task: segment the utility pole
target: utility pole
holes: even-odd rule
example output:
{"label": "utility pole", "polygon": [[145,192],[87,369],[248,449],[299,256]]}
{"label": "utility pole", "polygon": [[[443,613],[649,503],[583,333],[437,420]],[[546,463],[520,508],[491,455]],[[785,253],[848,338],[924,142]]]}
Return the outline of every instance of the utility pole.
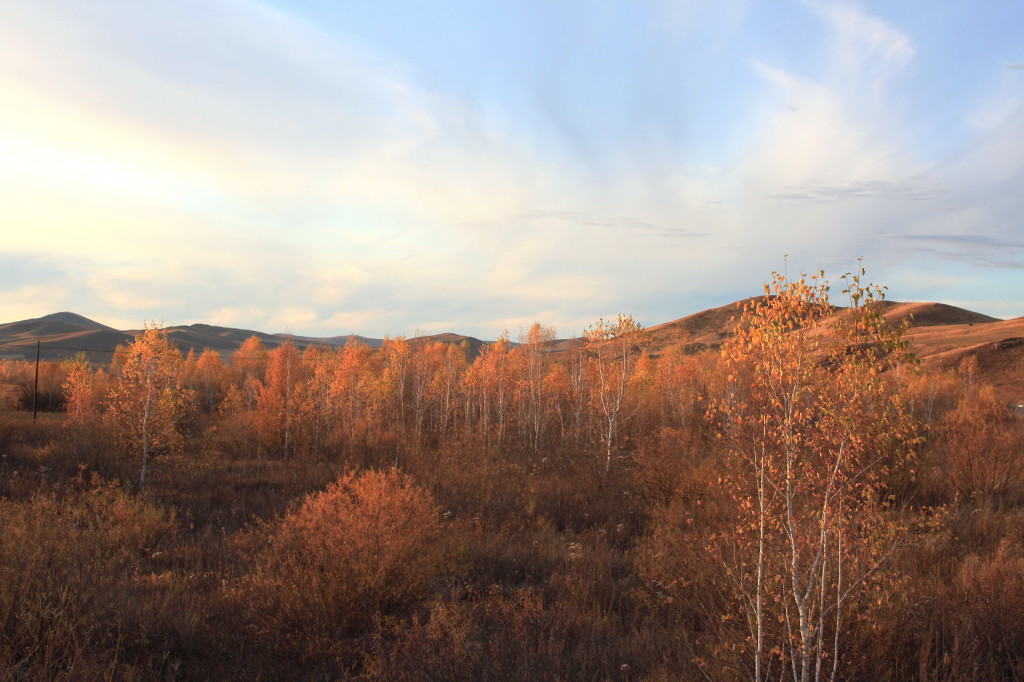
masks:
{"label": "utility pole", "polygon": [[37,343],[35,367],[35,376],[33,394],[33,422],[35,425],[37,418],[37,401],[39,381],[40,348],[40,341],[38,338]]}

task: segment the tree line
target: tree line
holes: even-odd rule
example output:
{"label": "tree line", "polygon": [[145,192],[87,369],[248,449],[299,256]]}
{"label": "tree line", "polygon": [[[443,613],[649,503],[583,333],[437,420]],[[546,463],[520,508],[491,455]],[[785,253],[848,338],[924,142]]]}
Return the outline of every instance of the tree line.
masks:
{"label": "tree line", "polygon": [[143,470],[151,453],[181,447],[182,435],[200,419],[215,419],[242,440],[237,447],[252,447],[254,456],[281,460],[334,457],[349,450],[399,443],[406,449],[436,448],[445,443],[462,443],[497,452],[536,451],[569,443],[577,448],[597,441],[604,446],[604,470],[611,468],[622,428],[649,400],[678,401],[672,374],[680,369],[675,361],[658,363],[644,355],[645,332],[629,315],[620,315],[613,321],[600,321],[584,332],[584,342],[555,362],[550,355],[555,331],[536,322],[513,344],[505,332],[496,342],[484,345],[472,359],[468,343],[454,344],[401,337],[387,338],[375,349],[353,338],[342,348],[310,346],[301,352],[289,341],[269,350],[253,335],[225,361],[213,350],[182,355],[159,326],[148,326],[131,344],[117,348],[109,367],[95,367],[81,357],[62,363],[62,405],[72,420],[105,420],[119,432],[127,450],[140,453]]}

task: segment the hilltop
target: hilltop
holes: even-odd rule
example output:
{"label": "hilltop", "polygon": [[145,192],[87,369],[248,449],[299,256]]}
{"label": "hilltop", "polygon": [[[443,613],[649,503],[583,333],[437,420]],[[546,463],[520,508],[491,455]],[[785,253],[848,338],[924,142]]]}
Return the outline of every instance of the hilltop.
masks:
{"label": "hilltop", "polygon": [[[131,342],[142,330],[117,330],[76,313],[60,312],[32,319],[0,324],[0,359],[19,360],[34,360],[38,341],[42,360],[57,360],[70,357],[81,351],[92,362],[107,362],[117,347]],[[208,348],[227,358],[247,339],[255,335],[268,348],[274,348],[289,340],[301,350],[309,346],[342,347],[352,339],[372,347],[380,346],[383,340],[351,334],[327,337],[311,337],[197,323],[164,327],[171,340],[184,354],[191,350],[198,353]],[[461,334],[445,333],[417,337],[414,342],[424,342],[467,343],[474,354],[484,342]]]}
{"label": "hilltop", "polygon": [[[876,304],[891,323],[908,325],[906,334],[925,368],[954,368],[966,357],[975,357],[983,379],[993,384],[1001,397],[1014,402],[1024,399],[1019,393],[1024,382],[1024,317],[1004,320],[943,303],[881,301]],[[38,340],[43,359],[62,359],[83,351],[92,362],[107,362],[116,347],[130,342],[141,330],[117,330],[76,313],[64,311],[32,319],[0,324],[0,359],[33,360]],[[671,347],[686,353],[697,353],[715,349],[733,332],[743,306],[755,297],[702,311],[649,327],[648,353],[655,357]],[[342,347],[352,339],[376,348],[383,340],[353,335],[310,337],[196,323],[167,327],[168,336],[184,352],[211,349],[227,358],[246,339],[255,335],[270,349],[290,340],[301,350],[309,346]],[[411,338],[410,343],[439,342],[457,344],[466,342],[473,356],[485,342],[473,337],[450,332]],[[571,338],[552,341],[546,349],[556,358],[580,346],[583,339]]]}

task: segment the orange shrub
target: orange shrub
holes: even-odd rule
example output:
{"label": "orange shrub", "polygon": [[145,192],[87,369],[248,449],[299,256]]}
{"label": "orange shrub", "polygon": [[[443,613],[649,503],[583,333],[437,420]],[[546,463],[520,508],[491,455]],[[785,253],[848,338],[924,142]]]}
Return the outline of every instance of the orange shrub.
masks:
{"label": "orange shrub", "polygon": [[448,564],[442,543],[438,509],[429,492],[414,485],[408,477],[394,469],[384,472],[348,473],[321,492],[309,495],[299,508],[284,516],[274,528],[248,585],[258,613],[262,613],[267,626],[329,636],[369,628],[377,615],[390,613],[416,603],[428,595]]}

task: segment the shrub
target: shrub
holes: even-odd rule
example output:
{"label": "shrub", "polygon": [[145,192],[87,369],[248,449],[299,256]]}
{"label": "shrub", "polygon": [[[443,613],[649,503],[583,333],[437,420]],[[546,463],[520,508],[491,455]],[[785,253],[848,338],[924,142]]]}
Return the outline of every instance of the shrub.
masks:
{"label": "shrub", "polygon": [[316,636],[336,636],[368,629],[377,615],[393,613],[417,603],[427,595],[448,564],[442,543],[438,508],[428,492],[412,484],[409,478],[393,469],[385,472],[348,473],[322,491],[308,496],[300,507],[286,515],[271,528],[269,541],[245,587],[265,625]]}
{"label": "shrub", "polygon": [[939,421],[936,438],[946,458],[948,485],[954,495],[960,499],[992,500],[1016,498],[1020,488],[1020,475],[1022,460],[1018,443],[1014,443],[1016,424],[990,386],[985,386],[963,395],[953,408]]}

